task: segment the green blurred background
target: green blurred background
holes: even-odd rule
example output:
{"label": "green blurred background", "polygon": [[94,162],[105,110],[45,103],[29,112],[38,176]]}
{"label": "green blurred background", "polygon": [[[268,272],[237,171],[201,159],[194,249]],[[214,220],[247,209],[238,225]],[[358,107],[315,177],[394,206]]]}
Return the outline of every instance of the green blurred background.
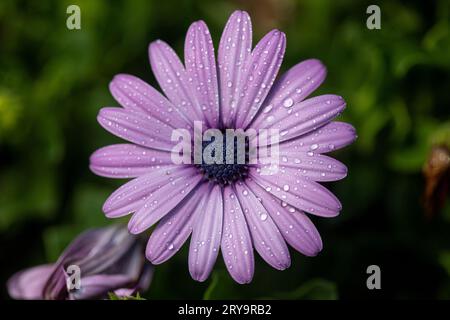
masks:
{"label": "green blurred background", "polygon": [[[343,96],[349,105],[341,118],[355,125],[359,137],[356,143],[334,155],[349,166],[349,175],[344,181],[327,184],[343,202],[342,214],[336,219],[313,219],[323,236],[324,251],[315,258],[308,258],[293,252],[291,268],[281,273],[269,267],[258,258],[253,283],[243,286],[235,284],[227,274],[220,257],[212,277],[204,283],[193,282],[188,273],[186,248],[171,260],[157,268],[152,286],[144,296],[148,298],[344,298],[450,298],[450,205],[445,191],[449,170],[443,163],[443,174],[425,177],[422,172],[435,145],[450,145],[450,1],[394,1],[376,2],[381,8],[381,30],[368,30],[366,9],[373,1],[328,0],[190,1],[100,1],[96,0],[44,1],[23,1],[1,0],[0,7],[0,297],[8,298],[4,284],[10,275],[20,269],[54,260],[73,237],[86,228],[114,223],[102,215],[101,206],[108,195],[123,182],[94,176],[88,169],[88,156],[98,147],[120,141],[97,125],[96,115],[101,106],[116,105],[108,91],[108,83],[117,72],[134,74],[157,86],[148,64],[147,45],[157,38],[166,39],[181,55],[186,31],[191,22],[202,18],[209,25],[216,47],[228,16],[236,9],[248,10],[254,23],[254,43],[272,28],[279,28],[287,34],[287,49],[282,71],[302,60],[314,57],[322,60],[328,68],[328,78],[317,93],[335,93]],[[380,265],[382,274],[382,290],[369,291],[366,287],[366,267],[372,264]],[[81,30],[67,30],[66,25],[66,7],[75,3],[81,7]],[[424,197],[425,187],[440,179],[441,202],[437,197]],[[426,214],[423,204],[426,199],[434,209]]]}

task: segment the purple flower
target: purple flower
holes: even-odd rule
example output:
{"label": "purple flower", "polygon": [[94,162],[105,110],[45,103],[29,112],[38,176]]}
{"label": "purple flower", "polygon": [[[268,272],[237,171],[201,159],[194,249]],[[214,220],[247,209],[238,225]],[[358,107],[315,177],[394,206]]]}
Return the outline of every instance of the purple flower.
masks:
{"label": "purple flower", "polygon": [[[143,255],[144,249],[144,244],[141,238],[129,234],[125,227],[113,226],[107,228],[90,230],[83,233],[76,238],[61,255],[56,263],[38,266],[18,272],[9,279],[7,285],[9,294],[12,298],[31,300],[37,299],[56,300],[73,300],[99,298],[107,297],[108,293],[112,292],[119,296],[128,296],[147,289],[150,284],[154,268],[146,260]],[[75,273],[78,269],[79,286],[76,286],[78,280]]]}
{"label": "purple flower", "polygon": [[[189,270],[195,280],[204,281],[210,273],[220,250],[230,275],[239,283],[250,283],[254,272],[253,248],[269,264],[280,271],[290,266],[290,257],[287,244],[307,256],[315,256],[323,247],[318,231],[305,213],[326,217],[335,217],[341,209],[340,201],[318,182],[339,180],[346,176],[347,170],[345,165],[323,154],[351,144],[356,138],[355,129],[349,124],[331,121],[346,107],[342,96],[324,95],[306,99],[325,79],[326,69],[320,61],[312,59],[297,64],[275,81],[284,54],[286,43],[285,34],[277,30],[270,31],[252,50],[252,28],[249,14],[238,10],[231,15],[220,40],[217,63],[210,34],[204,21],[194,22],[188,30],[185,43],[184,65],[165,42],[158,40],[150,44],[149,53],[151,68],[165,96],[143,81],[131,75],[117,75],[110,84],[110,92],[123,108],[102,108],[97,120],[107,130],[131,143],[113,145],[97,150],[91,157],[90,169],[98,175],[114,178],[134,178],[114,192],[105,202],[103,209],[107,217],[115,218],[134,213],[129,222],[129,231],[136,234],[147,229],[159,221],[147,244],[146,256],[154,264],[163,263],[177,252],[190,235]],[[262,173],[267,164],[174,164],[172,157],[177,141],[172,141],[171,136],[175,129],[194,130],[194,121],[202,121],[206,128],[223,130],[228,129],[277,129],[279,133],[279,165],[273,174]]]}

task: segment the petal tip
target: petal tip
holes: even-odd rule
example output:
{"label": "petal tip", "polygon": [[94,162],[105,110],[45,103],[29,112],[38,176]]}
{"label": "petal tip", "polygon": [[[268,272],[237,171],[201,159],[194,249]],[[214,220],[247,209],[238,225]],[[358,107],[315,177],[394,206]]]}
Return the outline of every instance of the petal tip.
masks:
{"label": "petal tip", "polygon": [[146,259],[151,263],[155,265],[159,264],[158,261],[156,253],[148,248],[149,245],[147,245],[147,248],[145,252]]}
{"label": "petal tip", "polygon": [[190,272],[191,276],[194,280],[199,282],[203,282],[208,278],[208,274],[205,274],[198,272],[193,271],[195,272]]}
{"label": "petal tip", "polygon": [[280,261],[278,265],[277,264],[276,269],[282,271],[287,269],[291,266],[291,262],[289,257],[286,261]]}
{"label": "petal tip", "polygon": [[128,225],[128,229],[131,234],[136,235],[141,233],[146,230],[145,229],[143,230],[137,226],[136,227],[134,223],[133,222],[130,226],[130,224]]}
{"label": "petal tip", "polygon": [[148,49],[149,55],[151,59],[155,52],[157,50],[161,47],[160,46],[164,45],[166,43],[162,40],[158,39],[154,41],[153,41],[149,44]]}
{"label": "petal tip", "polygon": [[243,285],[244,284],[248,284],[252,282],[253,276],[254,275],[248,276],[235,276],[231,275],[234,281],[235,281],[239,284]]}

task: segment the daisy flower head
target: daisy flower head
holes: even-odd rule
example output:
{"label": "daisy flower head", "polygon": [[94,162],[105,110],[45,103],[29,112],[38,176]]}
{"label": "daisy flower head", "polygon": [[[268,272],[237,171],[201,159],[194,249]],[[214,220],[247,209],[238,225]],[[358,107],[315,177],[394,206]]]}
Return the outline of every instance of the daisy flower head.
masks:
{"label": "daisy flower head", "polygon": [[102,147],[91,156],[90,167],[93,172],[104,177],[133,179],[120,187],[106,200],[103,209],[107,217],[115,218],[133,213],[128,226],[131,233],[140,233],[156,224],[147,244],[146,256],[154,264],[161,264],[173,256],[190,236],[189,271],[194,280],[203,281],[209,276],[220,251],[231,277],[239,283],[251,282],[254,272],[254,250],[269,264],[280,271],[290,266],[289,245],[306,256],[315,256],[322,248],[321,237],[306,213],[326,217],[335,217],[342,209],[339,200],[318,182],[334,181],[344,178],[348,170],[343,164],[324,154],[352,143],[356,137],[354,128],[349,124],[333,121],[346,106],[342,97],[330,94],[306,99],[325,79],[326,69],[320,61],[313,59],[300,62],[276,80],[286,47],[286,35],[278,30],[270,31],[252,48],[252,27],[249,15],[243,11],[236,11],[230,16],[221,37],[216,59],[211,36],[205,23],[199,20],[191,25],[186,35],[183,64],[169,45],[159,39],[149,45],[149,55],[152,71],[164,94],[134,76],[121,74],[114,77],[110,85],[110,91],[121,107],[107,107],[100,110],[97,120],[105,129],[129,143]]}

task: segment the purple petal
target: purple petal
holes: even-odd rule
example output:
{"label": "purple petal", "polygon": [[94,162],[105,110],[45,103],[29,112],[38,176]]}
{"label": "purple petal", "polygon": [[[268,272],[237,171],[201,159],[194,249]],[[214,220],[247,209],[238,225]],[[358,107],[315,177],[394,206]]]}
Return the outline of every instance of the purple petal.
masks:
{"label": "purple petal", "polygon": [[204,177],[198,173],[196,168],[188,167],[185,174],[179,178],[173,179],[166,177],[168,181],[163,185],[158,185],[155,190],[150,193],[144,204],[131,218],[128,225],[129,231],[134,234],[137,234],[142,232],[151,226],[177,206],[197,185]]}
{"label": "purple petal", "polygon": [[134,179],[123,185],[111,194],[105,202],[103,206],[103,210],[107,217],[113,218],[123,216],[136,211],[142,207],[151,192],[163,184],[167,184],[167,179],[175,179],[182,176],[186,176],[193,173],[190,169],[183,166],[167,166],[159,168],[157,167],[151,169],[149,173]]}
{"label": "purple petal", "polygon": [[352,143],[357,138],[355,128],[349,124],[342,122],[332,122],[317,129],[299,137],[297,139],[284,142],[279,145],[280,153],[292,150],[296,152],[310,152],[313,148],[315,153],[325,153],[340,149]]}
{"label": "purple petal", "polygon": [[133,287],[125,288],[121,288],[114,291],[115,294],[120,297],[130,296],[136,294],[134,293],[145,291],[149,288],[152,278],[153,278],[154,268],[150,263],[145,263],[145,265],[139,278],[132,286]]}
{"label": "purple petal", "polygon": [[266,210],[261,203],[255,196],[253,192],[243,183],[235,183],[236,193],[245,215],[246,220],[253,240],[253,245],[261,257],[269,264],[273,267],[279,270],[284,270],[290,266],[290,255],[286,244],[279,230]]}
{"label": "purple petal", "polygon": [[264,102],[262,112],[258,114],[252,126],[254,128],[266,128],[282,119],[294,104],[298,104],[313,92],[324,80],[326,76],[326,68],[319,60],[313,59],[309,59],[296,65],[283,74],[281,78],[275,82],[267,98]]}
{"label": "purple petal", "polygon": [[149,47],[149,56],[152,69],[155,76],[161,88],[172,103],[177,106],[182,113],[193,123],[195,121],[203,121],[204,117],[201,109],[195,97],[192,93],[192,86],[191,86],[185,69],[177,55],[169,45],[161,40],[156,41],[151,43]]}
{"label": "purple petal", "polygon": [[[280,170],[288,175],[301,178],[309,179],[309,178],[315,181],[336,181],[344,178],[347,174],[347,169],[345,165],[338,161],[330,157],[324,155],[313,153],[312,151],[304,152],[298,152],[292,149],[286,149],[279,153],[280,165]],[[264,164],[260,166],[262,168],[271,169],[271,164]],[[264,161],[263,157],[260,161]]]}
{"label": "purple petal", "polygon": [[69,298],[72,300],[82,300],[96,298],[100,298],[117,289],[128,285],[134,280],[127,275],[117,274],[106,275],[108,274],[101,274],[99,275],[93,275],[81,278],[81,285],[80,289],[71,291],[69,294]]}
{"label": "purple petal", "polygon": [[176,105],[174,105],[169,101],[155,89],[142,80],[134,76],[125,74],[119,74],[114,77],[109,86],[111,92],[115,99],[125,108],[145,114],[164,122],[166,121],[170,122],[173,127],[180,128],[189,128],[190,121],[182,114]]}
{"label": "purple petal", "polygon": [[62,266],[58,266],[55,270],[51,275],[48,280],[45,284],[43,291],[43,299],[48,300],[65,300],[67,297],[67,286],[65,276],[65,272]]}
{"label": "purple petal", "polygon": [[180,249],[191,233],[194,220],[204,209],[202,205],[202,200],[209,190],[207,184],[202,184],[192,195],[192,196],[174,210],[161,219],[154,231],[153,231],[147,244],[146,257],[154,264],[161,264],[169,259]]}
{"label": "purple petal", "polygon": [[132,287],[130,288],[121,288],[114,290],[114,294],[119,297],[128,297],[133,295],[137,292],[139,292],[140,291],[135,289],[137,288]]}
{"label": "purple petal", "polygon": [[35,300],[39,300],[43,299],[43,289],[49,277],[54,269],[54,265],[48,264],[50,265],[42,265],[27,269],[26,269],[15,274],[8,280],[7,285],[9,295],[14,299]]}
{"label": "purple petal", "polygon": [[113,228],[108,228],[106,233],[104,229],[93,229],[84,232],[75,238],[60,256],[54,266],[54,270],[49,277],[45,284],[43,291],[44,300],[57,300],[66,299],[67,297],[66,272],[65,271],[67,266],[73,264],[79,265],[80,261],[84,258],[86,258],[98,249],[100,243],[108,240]]}
{"label": "purple petal", "polygon": [[221,248],[224,261],[227,268],[230,274],[235,281],[241,284],[250,283],[253,277],[254,271],[254,259],[252,242],[245,218],[238,200],[233,189],[230,187],[224,188],[224,210],[223,233]]}
{"label": "purple petal", "polygon": [[153,278],[154,271],[154,267],[150,263],[146,262],[143,269],[141,274],[134,288],[135,288],[135,292],[139,292],[146,291],[149,287]]}
{"label": "purple petal", "polygon": [[289,244],[298,251],[308,256],[314,256],[322,250],[322,241],[319,233],[314,225],[304,212],[299,211],[292,207],[282,206],[281,201],[264,190],[254,182],[250,180],[247,183],[257,197],[261,198],[263,205],[267,210],[287,242]]}
{"label": "purple petal", "polygon": [[[63,265],[65,270],[69,264],[75,264],[79,266],[82,271],[84,276],[94,274],[109,273],[108,270],[115,269],[114,273],[127,274],[136,279],[142,268],[142,257],[143,245],[136,237],[129,234],[127,229],[120,225],[114,225],[109,227],[100,229],[100,236],[92,243],[87,244],[87,248],[91,248],[88,254],[85,254],[80,257],[74,257],[72,253],[66,260]],[[85,237],[83,233],[80,237]]]}
{"label": "purple petal", "polygon": [[[87,299],[105,296],[107,292],[122,288],[137,287],[140,278],[144,271],[143,244],[138,237],[131,236],[123,226],[115,225],[106,228],[96,229],[85,232],[78,236],[61,255],[55,265],[56,269],[48,280],[44,290],[45,298],[50,299]],[[66,283],[67,275],[66,271],[69,265],[77,265],[82,272],[81,289],[67,292]]]}
{"label": "purple petal", "polygon": [[194,224],[190,245],[189,254],[189,270],[192,278],[198,281],[203,281],[207,279],[214,265],[217,258],[220,246],[222,235],[223,209],[223,203],[221,187],[215,184],[210,190],[204,205],[204,209],[197,218]]}
{"label": "purple petal", "polygon": [[207,25],[202,21],[197,21],[192,24],[188,31],[185,42],[185,61],[187,76],[189,81],[192,79],[191,85],[193,94],[199,102],[207,122],[211,128],[217,128],[219,119],[219,104],[218,83],[216,66],[213,43]]}
{"label": "purple petal", "polygon": [[171,151],[176,144],[175,142],[171,141],[171,136],[174,128],[150,116],[121,108],[114,108],[109,107],[101,109],[97,118],[99,123],[108,131],[121,138],[145,147],[168,151]]}
{"label": "purple petal", "polygon": [[305,178],[297,177],[291,175],[285,171],[281,170],[271,175],[266,175],[265,172],[253,167],[250,170],[250,175],[253,180],[269,192],[286,203],[299,209],[315,215],[327,217],[333,217],[338,215],[342,207],[339,201],[331,192],[321,185]]}
{"label": "purple petal", "polygon": [[104,147],[97,150],[90,156],[90,169],[98,175],[113,178],[132,178],[140,176],[149,172],[154,168],[166,165],[172,165],[171,153],[159,150],[145,148],[131,144],[117,144]]}
{"label": "purple petal", "polygon": [[244,63],[250,55],[252,46],[252,27],[249,15],[243,11],[235,11],[230,17],[225,27],[220,41],[218,53],[218,63],[220,84],[219,85],[221,103],[220,108],[221,116],[224,127],[229,127],[233,125],[239,96],[238,88],[244,73],[243,69]]}
{"label": "purple petal", "polygon": [[345,102],[342,97],[334,95],[324,95],[311,98],[292,106],[292,114],[286,113],[284,118],[270,126],[271,129],[279,129],[280,142],[288,140],[317,129],[318,128],[326,124],[341,113],[345,107]]}
{"label": "purple petal", "polygon": [[240,85],[239,111],[236,115],[236,128],[246,128],[258,111],[273,84],[283,60],[286,44],[286,39],[285,34],[277,30],[273,30],[266,35],[256,46],[247,62],[245,64],[245,75],[241,78]]}

